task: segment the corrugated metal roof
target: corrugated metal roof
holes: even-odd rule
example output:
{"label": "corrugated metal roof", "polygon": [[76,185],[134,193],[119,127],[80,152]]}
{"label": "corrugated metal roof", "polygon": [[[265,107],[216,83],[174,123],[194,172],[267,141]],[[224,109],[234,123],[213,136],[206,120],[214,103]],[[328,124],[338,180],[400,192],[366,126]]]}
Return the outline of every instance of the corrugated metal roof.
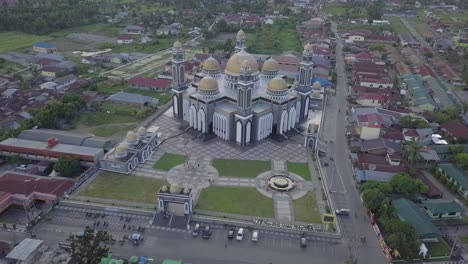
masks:
{"label": "corrugated metal roof", "polygon": [[396,210],[396,212],[400,220],[404,221],[412,225],[416,230],[416,231],[420,237],[434,237],[441,233],[437,228],[431,221],[427,215],[427,214],[423,213],[420,208],[418,208],[416,204],[408,199],[401,198],[392,202]]}

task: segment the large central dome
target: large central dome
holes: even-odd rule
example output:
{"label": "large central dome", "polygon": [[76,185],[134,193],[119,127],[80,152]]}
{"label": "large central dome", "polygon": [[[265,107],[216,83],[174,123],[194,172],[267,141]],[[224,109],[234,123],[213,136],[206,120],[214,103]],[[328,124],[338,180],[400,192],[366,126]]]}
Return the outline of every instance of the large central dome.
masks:
{"label": "large central dome", "polygon": [[227,62],[225,71],[227,74],[236,76],[240,74],[241,66],[242,62],[247,61],[249,68],[251,68],[252,72],[258,72],[259,69],[258,64],[255,58],[251,55],[243,50],[241,50],[241,51],[233,55]]}

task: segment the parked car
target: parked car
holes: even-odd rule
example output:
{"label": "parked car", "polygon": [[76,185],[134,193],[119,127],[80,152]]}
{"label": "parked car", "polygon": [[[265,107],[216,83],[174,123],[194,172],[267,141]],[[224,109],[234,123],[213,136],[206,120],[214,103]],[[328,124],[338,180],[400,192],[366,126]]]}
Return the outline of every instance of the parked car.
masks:
{"label": "parked car", "polygon": [[238,241],[242,241],[244,233],[244,229],[243,228],[239,228],[237,233],[236,240]]}
{"label": "parked car", "polygon": [[200,230],[200,226],[197,222],[197,225],[196,223],[192,232],[192,236],[194,237],[197,237],[199,234]]}
{"label": "parked car", "polygon": [[236,229],[233,228],[229,229],[227,236],[228,239],[232,240],[234,238],[235,230]]}
{"label": "parked car", "polygon": [[211,234],[211,230],[209,225],[206,225],[203,230],[202,232],[202,236],[205,240],[206,239],[210,238]]}
{"label": "parked car", "polygon": [[28,167],[28,165],[24,164],[20,164],[20,165],[16,167],[16,169],[24,171],[26,171]]}
{"label": "parked car", "polygon": [[336,209],[335,213],[337,214],[335,215],[339,215],[348,216],[350,214],[350,210],[348,209]]}
{"label": "parked car", "polygon": [[254,230],[252,234],[251,239],[252,241],[257,242],[259,238],[259,232],[258,230]]}
{"label": "parked car", "polygon": [[303,233],[300,239],[300,245],[302,248],[306,248],[307,246],[307,239],[304,233]]}

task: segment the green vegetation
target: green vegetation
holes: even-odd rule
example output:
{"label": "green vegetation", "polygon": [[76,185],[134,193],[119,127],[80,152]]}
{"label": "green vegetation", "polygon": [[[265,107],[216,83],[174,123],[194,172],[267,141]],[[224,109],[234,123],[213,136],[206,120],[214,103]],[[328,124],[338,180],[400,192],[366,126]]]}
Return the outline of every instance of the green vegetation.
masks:
{"label": "green vegetation", "polygon": [[315,194],[312,192],[308,192],[305,196],[299,199],[293,201],[293,205],[295,218],[296,221],[312,223],[321,223],[321,217],[315,197]]}
{"label": "green vegetation", "polygon": [[439,238],[439,242],[433,243],[425,243],[428,249],[428,255],[433,256],[431,257],[448,256],[450,252],[450,248],[446,241],[442,238]]}
{"label": "green vegetation", "polygon": [[211,211],[223,212],[228,213],[263,217],[274,218],[274,211],[273,200],[259,193],[255,188],[227,187],[210,187],[202,190],[197,204],[197,209]]}
{"label": "green vegetation", "polygon": [[95,128],[93,133],[95,136],[104,137],[110,137],[121,132],[122,132],[122,134],[135,128],[137,126],[135,125],[126,125],[114,124],[112,125],[106,125],[100,126]]}
{"label": "green vegetation", "polygon": [[86,226],[84,230],[82,235],[79,236],[71,234],[67,240],[70,244],[70,249],[72,258],[77,260],[77,264],[99,263],[103,256],[108,254],[109,250],[107,245],[112,237],[107,231],[101,230],[95,231],[92,227]]}
{"label": "green vegetation", "polygon": [[[140,121],[145,117],[151,114],[152,110],[150,108],[124,104],[120,104],[108,102],[106,102],[95,112],[87,112],[82,114],[78,119],[76,124],[78,127],[83,126],[96,126],[109,124],[126,123],[134,123]],[[144,112],[142,115],[138,114]]]}
{"label": "green vegetation", "polygon": [[165,184],[163,181],[156,180],[140,177],[108,172],[103,172],[95,178],[93,182],[88,185],[80,194],[81,196],[85,196],[109,199],[120,200],[134,202],[139,202],[157,204],[157,196],[156,194],[160,187]]}
{"label": "green vegetation", "polygon": [[392,31],[392,29],[391,25],[373,25],[357,23],[355,24],[339,24],[338,27],[339,30],[368,30],[382,32],[388,30],[388,31]]}
{"label": "green vegetation", "polygon": [[326,4],[324,7],[324,11],[331,14],[335,17],[359,18],[363,18],[367,17],[367,11],[365,7],[358,7],[360,6],[353,7],[349,5],[341,4]]}
{"label": "green vegetation", "polygon": [[247,34],[247,43],[248,51],[252,53],[267,54],[276,54],[291,50],[302,51],[302,44],[296,32],[295,28],[295,24],[286,20],[276,20],[274,25],[265,25],[260,28],[253,34]]}
{"label": "green vegetation", "polygon": [[383,19],[389,21],[391,25],[390,25],[392,29],[395,33],[400,34],[409,33],[409,32],[408,28],[404,25],[400,18],[396,17],[384,17]]}
{"label": "green vegetation", "polygon": [[172,168],[187,161],[187,156],[183,155],[169,153],[165,153],[154,165],[153,168],[156,169],[161,170],[168,171]]}
{"label": "green vegetation", "polygon": [[145,90],[130,88],[129,88],[127,83],[126,82],[122,84],[109,85],[105,83],[99,83],[97,86],[97,91],[101,93],[108,94],[113,94],[122,91],[129,93],[139,94],[159,99],[161,105],[165,104],[171,100],[171,93],[169,92],[160,92]]}
{"label": "green vegetation", "polygon": [[235,177],[241,177],[254,178],[259,174],[263,172],[271,170],[271,161],[247,160],[233,160],[219,159],[215,159],[212,164],[218,171],[220,176]]}
{"label": "green vegetation", "polygon": [[59,172],[60,176],[70,178],[78,176],[80,172],[81,167],[80,164],[80,160],[77,158],[65,156],[60,156],[57,162],[54,166],[54,169],[58,172]]}
{"label": "green vegetation", "polygon": [[311,174],[309,168],[308,163],[289,162],[287,162],[287,165],[288,171],[296,174],[300,176],[305,180],[310,181],[311,179]]}
{"label": "green vegetation", "polygon": [[464,244],[468,244],[468,235],[464,235],[466,236],[462,236],[461,239],[462,243]]}
{"label": "green vegetation", "polygon": [[105,23],[97,23],[93,24],[82,26],[75,27],[63,30],[58,31],[51,34],[52,37],[57,38],[64,38],[70,34],[75,33],[83,33],[101,35],[109,37],[115,37],[119,35],[120,33],[121,28],[117,27],[115,24]]}
{"label": "green vegetation", "polygon": [[17,50],[18,49],[27,47],[31,47],[34,43],[42,41],[46,41],[50,39],[49,37],[45,36],[40,36],[27,34],[19,32],[9,32],[5,33],[1,33],[0,35],[0,39],[3,41],[0,41],[0,53]]}

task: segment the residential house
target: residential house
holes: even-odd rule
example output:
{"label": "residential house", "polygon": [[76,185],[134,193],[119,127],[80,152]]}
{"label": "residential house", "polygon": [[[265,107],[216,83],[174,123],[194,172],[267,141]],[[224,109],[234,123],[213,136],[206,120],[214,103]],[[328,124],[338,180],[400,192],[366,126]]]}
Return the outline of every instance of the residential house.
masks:
{"label": "residential house", "polygon": [[457,120],[452,120],[441,125],[440,128],[444,131],[451,135],[455,140],[460,141],[467,141],[468,139],[468,127],[463,124]]}
{"label": "residential house", "polygon": [[314,75],[315,77],[320,76],[320,77],[328,79],[330,75],[331,69],[331,68],[325,65],[321,64],[314,64],[314,71],[313,69]]}
{"label": "residential house", "polygon": [[117,38],[117,43],[120,44],[129,44],[133,43],[133,39],[129,36],[127,35],[122,35]]}
{"label": "residential house", "polygon": [[114,94],[110,96],[105,100],[116,103],[127,104],[141,106],[146,106],[153,107],[157,106],[158,102],[159,102],[158,99],[151,97],[138,94],[128,93],[121,91],[119,92]]}
{"label": "residential house", "polygon": [[356,170],[356,177],[358,182],[365,182],[371,180],[381,182],[389,182],[395,174],[395,173],[379,171],[371,170]]}
{"label": "residential house", "polygon": [[439,164],[438,167],[438,171],[448,178],[450,182],[451,180],[458,188],[458,192],[464,196],[466,198],[468,198],[468,175],[461,169],[454,164],[450,163],[445,163],[443,164]]}
{"label": "residential house", "polygon": [[53,66],[43,66],[41,69],[41,76],[51,78],[56,78],[64,74],[64,70],[60,68]]}
{"label": "residential house", "polygon": [[69,86],[77,81],[77,80],[76,76],[72,74],[69,74],[62,77],[56,79],[55,82],[57,85],[56,89],[59,90],[69,87]]}
{"label": "residential house", "polygon": [[145,33],[145,27],[140,25],[128,25],[124,30],[125,33],[128,34],[133,34],[131,35],[137,34],[141,34]]}
{"label": "residential house", "polygon": [[389,79],[391,78],[379,77],[375,77],[359,75],[356,79],[356,83],[361,86],[376,88],[393,88],[393,81]]}
{"label": "residential house", "polygon": [[450,150],[452,148],[456,148],[461,147],[463,151],[463,152],[468,153],[468,144],[466,144],[460,145],[457,144],[453,145],[431,145],[430,148],[436,152],[442,162],[445,162],[450,161],[451,157],[452,159],[452,154]]}
{"label": "residential house", "polygon": [[173,24],[166,26],[161,26],[157,31],[157,35],[179,35],[181,31],[182,26],[178,23],[173,23]]}
{"label": "residential house", "polygon": [[141,43],[144,44],[151,43],[153,40],[149,37],[147,36],[143,36],[140,40]]}
{"label": "residential house", "polygon": [[40,85],[39,86],[41,90],[43,89],[52,90],[56,90],[57,86],[57,83],[50,81],[48,82],[46,82]]}
{"label": "residential house", "polygon": [[159,79],[161,78],[156,79],[139,76],[135,76],[131,78],[128,81],[131,88],[134,88],[146,90],[163,91],[167,91],[169,88],[171,83],[169,80],[165,79]]}
{"label": "residential house", "polygon": [[3,98],[12,99],[15,94],[20,90],[15,88],[14,88],[10,88],[2,92],[2,96]]}
{"label": "residential house", "polygon": [[461,218],[464,211],[463,207],[453,200],[452,201],[436,199],[438,200],[430,200],[422,201],[423,208],[430,218],[438,219],[455,218]]}
{"label": "residential house", "polygon": [[457,106],[457,105],[456,101],[452,94],[449,94],[446,86],[436,78],[432,76],[427,76],[422,78],[427,88],[435,101],[439,107],[439,109],[444,109],[453,108]]}
{"label": "residential house", "polygon": [[47,42],[38,42],[33,45],[33,51],[41,53],[53,53],[57,51],[57,47],[54,45]]}
{"label": "residential house", "polygon": [[391,201],[394,207],[397,215],[399,219],[410,224],[415,228],[418,235],[421,240],[425,242],[434,242],[438,241],[437,237],[441,234],[437,227],[433,224],[428,216],[413,202],[409,200],[404,198]]}
{"label": "residential house", "polygon": [[434,133],[432,129],[433,128],[419,128],[421,129],[416,129],[416,131],[418,135],[418,141],[419,143],[424,145],[428,145],[431,143],[432,139],[432,134]]}
{"label": "residential house", "polygon": [[402,151],[402,146],[399,144],[392,141],[381,138],[376,138],[378,139],[365,140],[361,140],[361,151],[365,153],[377,155],[382,155],[391,154]]}
{"label": "residential house", "polygon": [[385,98],[381,95],[377,93],[359,93],[357,96],[356,101],[359,105],[367,107],[382,107],[385,103]]}
{"label": "residential house", "polygon": [[432,112],[438,107],[436,103],[430,94],[425,87],[420,77],[416,75],[412,74],[408,74],[402,76],[407,88],[411,95],[413,104],[415,108],[414,111],[421,112],[427,111]]}

